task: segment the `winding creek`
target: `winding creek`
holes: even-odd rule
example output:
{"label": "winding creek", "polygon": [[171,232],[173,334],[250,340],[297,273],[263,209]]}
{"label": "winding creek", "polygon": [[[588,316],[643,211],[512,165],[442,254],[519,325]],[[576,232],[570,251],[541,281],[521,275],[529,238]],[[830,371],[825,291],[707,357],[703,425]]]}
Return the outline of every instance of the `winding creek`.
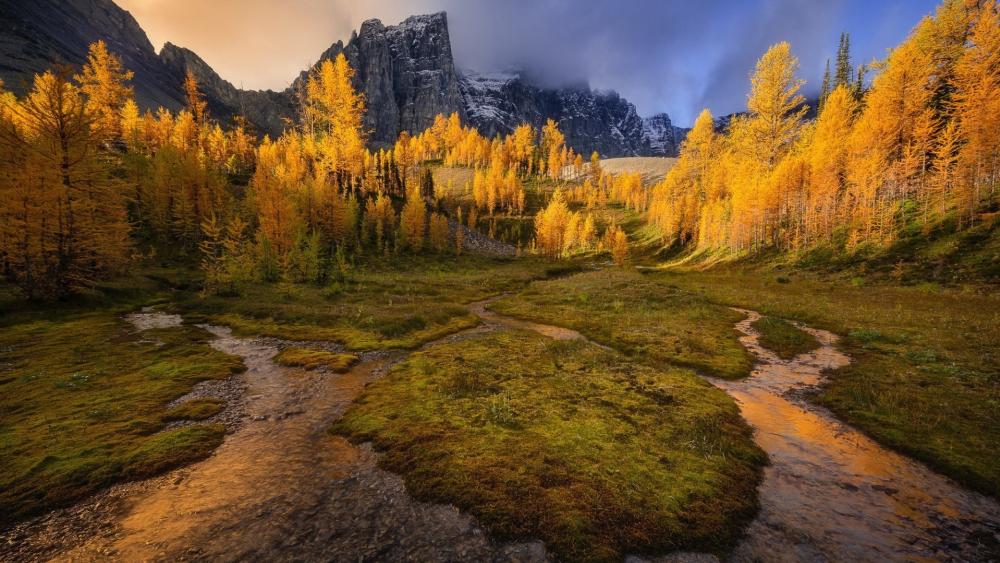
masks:
{"label": "winding creek", "polygon": [[[0,534],[0,560],[281,560],[544,561],[548,556],[540,542],[497,544],[470,517],[449,506],[417,502],[408,495],[400,477],[378,469],[374,453],[326,432],[365,387],[406,356],[404,352],[367,353],[351,371],[341,375],[277,366],[272,359],[285,343],[271,339],[234,337],[226,327],[203,326],[215,335],[214,348],[243,358],[248,370],[238,376],[234,406],[239,422],[210,458],[151,480],[119,485],[72,507],[55,511]],[[760,346],[751,324],[759,315],[743,310],[748,317],[737,325],[743,344],[759,358],[751,377],[740,381],[711,380],[737,400],[758,441],[772,460],[760,490],[762,510],[731,557],[738,561],[984,560],[985,546],[1000,539],[1000,507],[995,501],[968,491],[915,462],[883,448],[823,410],[805,402],[797,391],[819,384],[822,370],[846,364],[850,359],[834,348],[834,334],[801,326],[823,343],[820,349],[785,362]],[[494,298],[469,305],[483,324],[424,346],[506,328],[532,330],[555,339],[586,339],[574,330],[504,317],[487,308]],[[180,316],[145,311],[128,317],[138,330],[181,324]],[[666,559],[694,560],[714,557],[679,553]]]}
{"label": "winding creek", "polygon": [[712,381],[738,401],[744,418],[755,428],[755,440],[769,454],[770,463],[760,490],[761,511],[732,557],[736,561],[889,561],[940,560],[985,561],[995,557],[1000,534],[1000,506],[996,501],[965,489],[919,463],[882,447],[862,433],[836,420],[829,411],[803,401],[801,392],[820,384],[823,370],[844,366],[851,360],[833,346],[838,338],[830,332],[797,325],[820,341],[821,348],[786,361],[761,346],[751,324],[761,317],[754,311],[740,310],[747,318],[736,325],[743,345],[759,359],[750,377],[737,381]]}

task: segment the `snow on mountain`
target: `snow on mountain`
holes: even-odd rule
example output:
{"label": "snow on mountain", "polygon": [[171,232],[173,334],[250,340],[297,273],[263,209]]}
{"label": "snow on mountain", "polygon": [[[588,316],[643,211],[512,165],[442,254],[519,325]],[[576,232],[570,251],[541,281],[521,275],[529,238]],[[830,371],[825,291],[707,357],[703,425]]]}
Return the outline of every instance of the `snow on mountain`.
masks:
{"label": "snow on mountain", "polygon": [[668,115],[664,113],[660,113],[649,117],[643,118],[643,138],[648,143],[649,155],[654,156],[676,156],[678,149],[678,143],[674,135],[675,129]]}
{"label": "snow on mountain", "polygon": [[458,83],[468,121],[486,136],[505,135],[523,122],[540,128],[550,118],[556,120],[567,139],[567,144],[579,153],[586,154],[596,151],[605,156],[650,155],[649,143],[644,136],[643,122],[632,104],[614,92],[595,91],[584,85],[559,88],[542,88],[529,83],[520,72],[510,71],[486,73],[462,69]]}
{"label": "snow on mountain", "polygon": [[508,72],[482,73],[464,69],[460,71],[460,80],[459,85],[467,117],[472,123],[488,124],[494,134],[501,132],[509,132],[511,125],[515,123],[517,108],[513,106],[509,95],[504,92],[509,85],[520,78],[517,72]]}

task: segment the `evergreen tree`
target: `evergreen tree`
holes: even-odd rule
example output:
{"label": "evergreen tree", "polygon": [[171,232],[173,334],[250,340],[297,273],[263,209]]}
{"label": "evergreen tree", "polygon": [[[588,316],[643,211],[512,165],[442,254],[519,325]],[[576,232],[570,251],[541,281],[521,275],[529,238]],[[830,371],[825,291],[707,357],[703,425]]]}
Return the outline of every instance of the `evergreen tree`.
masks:
{"label": "evergreen tree", "polygon": [[842,85],[849,86],[853,83],[852,76],[852,67],[850,59],[850,40],[848,32],[841,32],[837,54],[835,72],[832,88]]}
{"label": "evergreen tree", "polygon": [[867,64],[860,64],[857,68],[855,79],[851,91],[856,100],[860,101],[863,99],[865,92],[865,77],[867,73]]}
{"label": "evergreen tree", "polygon": [[824,104],[831,91],[830,59],[826,59],[826,63],[818,103],[818,109],[822,110]]}

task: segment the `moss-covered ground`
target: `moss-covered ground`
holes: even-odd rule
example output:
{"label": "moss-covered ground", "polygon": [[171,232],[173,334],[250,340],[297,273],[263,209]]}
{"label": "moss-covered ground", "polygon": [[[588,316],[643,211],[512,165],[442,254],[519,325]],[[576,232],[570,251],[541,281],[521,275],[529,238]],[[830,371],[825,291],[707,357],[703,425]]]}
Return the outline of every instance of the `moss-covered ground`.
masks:
{"label": "moss-covered ground", "polygon": [[220,399],[212,397],[207,397],[188,400],[169,409],[161,418],[163,421],[168,422],[190,420],[198,421],[208,419],[222,411],[226,404]]}
{"label": "moss-covered ground", "polygon": [[[883,443],[922,460],[971,487],[1000,497],[1000,356],[1000,299],[993,293],[916,282],[904,287],[890,277],[910,266],[890,266],[875,279],[727,266],[705,271],[656,271],[613,268],[591,271],[528,258],[505,260],[466,255],[384,259],[371,257],[327,285],[251,284],[232,296],[201,296],[196,269],[175,266],[152,268],[72,302],[46,307],[20,304],[0,294],[0,524],[79,498],[119,480],[143,477],[207,455],[222,441],[223,427],[196,423],[164,432],[171,420],[205,420],[222,408],[216,401],[193,401],[168,409],[167,405],[202,379],[227,377],[240,363],[208,347],[209,334],[191,325],[136,333],[121,315],[153,301],[187,319],[231,326],[238,335],[335,341],[354,351],[390,348],[412,349],[478,323],[467,303],[507,293],[490,307],[503,314],[574,329],[614,351],[603,351],[584,342],[556,342],[532,333],[496,332],[419,351],[368,390],[336,429],[356,440],[372,440],[384,452],[383,464],[403,474],[416,497],[457,503],[503,537],[540,537],[563,559],[614,559],[623,553],[688,548],[724,551],[753,510],[762,457],[730,398],[695,377],[694,372],[727,378],[747,376],[754,360],[738,342],[736,305],[762,312],[763,345],[788,357],[816,344],[784,319],[834,331],[853,363],[832,373],[816,400]],[[645,237],[632,212],[608,207],[636,243]],[[285,362],[304,366],[336,360],[314,357],[315,350],[291,348]]]}
{"label": "moss-covered ground", "polygon": [[702,297],[659,282],[630,269],[608,268],[552,280],[534,282],[523,291],[494,303],[491,308],[503,314],[575,329],[595,341],[614,348],[640,361],[654,366],[677,365],[690,367],[710,375],[727,378],[743,377],[749,373],[754,360],[739,342],[733,325],[743,317],[740,313],[710,302]]}
{"label": "moss-covered ground", "polygon": [[555,341],[531,332],[504,331],[431,347],[415,354],[369,388],[333,429],[357,441],[372,441],[383,453],[379,463],[405,477],[408,490],[419,498],[455,504],[471,513],[501,538],[541,538],[561,560],[621,560],[623,554],[689,548],[722,551],[732,543],[741,525],[755,512],[755,491],[764,459],[732,400],[685,368],[666,366],[656,369],[581,341]]}
{"label": "moss-covered ground", "polygon": [[[83,497],[117,481],[144,477],[206,456],[222,441],[224,429],[217,425],[191,425],[164,431],[170,421],[208,419],[224,407],[217,400],[195,399],[168,409],[167,405],[190,390],[197,381],[229,377],[242,363],[209,347],[210,334],[192,325],[200,320],[232,326],[237,333],[301,340],[331,340],[359,349],[390,347],[410,348],[478,323],[464,303],[520,287],[557,266],[542,261],[429,256],[389,261],[370,260],[337,283],[326,285],[254,284],[235,297],[200,296],[200,273],[186,263],[144,264],[135,273],[66,302],[44,305],[26,303],[9,287],[0,286],[0,525]],[[185,326],[137,332],[123,317],[149,303],[185,314]],[[318,353],[313,350],[289,349],[284,362],[315,368],[320,362],[339,372],[354,362],[355,355]]]}
{"label": "moss-covered ground", "polygon": [[217,425],[193,425],[163,432],[169,420],[205,418],[206,411],[189,406],[167,411],[166,404],[191,390],[199,380],[226,378],[243,368],[240,361],[208,347],[209,333],[191,326],[137,332],[114,307],[103,306],[90,311],[12,311],[0,330],[0,523],[8,523],[37,512],[69,502],[117,481],[144,477],[208,455],[222,440],[224,428]]}
{"label": "moss-covered ground", "polygon": [[788,360],[807,352],[817,349],[820,345],[816,338],[796,327],[791,323],[781,318],[764,315],[750,326],[760,334],[759,342],[763,347],[773,352],[781,358]]}
{"label": "moss-covered ground", "polygon": [[339,353],[313,349],[292,347],[284,349],[274,359],[280,365],[298,367],[310,370],[322,367],[336,373],[346,372],[358,359],[357,355],[349,353]]}
{"label": "moss-covered ground", "polygon": [[176,309],[189,317],[231,327],[239,335],[254,336],[259,335],[299,341],[314,340],[337,342],[354,351],[393,348],[415,348],[424,343],[476,325],[479,319],[469,312],[467,303],[519,288],[534,278],[544,277],[553,264],[533,259],[493,259],[473,256],[451,257],[427,256],[412,258],[375,259],[349,272],[345,279],[323,286],[303,284],[252,284],[233,296],[202,296],[190,292],[176,300]]}

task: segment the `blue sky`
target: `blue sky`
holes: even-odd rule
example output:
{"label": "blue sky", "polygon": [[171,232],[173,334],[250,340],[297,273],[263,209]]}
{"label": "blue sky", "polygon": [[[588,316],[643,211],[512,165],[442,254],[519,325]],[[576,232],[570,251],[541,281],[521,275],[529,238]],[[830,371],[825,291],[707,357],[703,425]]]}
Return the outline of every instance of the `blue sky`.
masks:
{"label": "blue sky", "polygon": [[825,60],[834,55],[840,31],[850,32],[855,63],[883,57],[887,49],[899,43],[924,15],[934,12],[937,0],[741,0],[737,1],[703,0],[691,2],[644,0],[235,0],[115,0],[134,14],[158,48],[166,40],[195,50],[225,78],[242,87],[282,89],[334,41],[348,38],[364,19],[377,18],[392,25],[413,14],[447,10],[455,56],[459,65],[483,71],[517,64],[553,83],[587,80],[593,87],[616,90],[635,104],[642,116],[667,111],[677,125],[688,125],[704,106],[718,116],[744,108],[749,75],[757,58],[772,44],[787,39],[801,62],[800,75],[808,81],[806,93],[817,92]]}

